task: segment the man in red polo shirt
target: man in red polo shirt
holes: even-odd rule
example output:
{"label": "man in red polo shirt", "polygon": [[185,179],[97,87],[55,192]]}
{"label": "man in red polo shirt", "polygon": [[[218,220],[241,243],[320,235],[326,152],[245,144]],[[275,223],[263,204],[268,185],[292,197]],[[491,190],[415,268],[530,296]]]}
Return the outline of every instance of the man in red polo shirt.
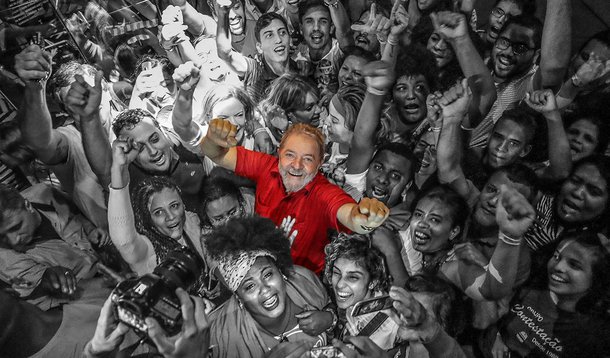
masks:
{"label": "man in red polo shirt", "polygon": [[388,215],[389,209],[382,203],[375,199],[363,198],[358,204],[340,188],[327,181],[319,172],[324,152],[324,136],[318,129],[306,124],[295,124],[288,129],[281,141],[277,157],[235,146],[236,127],[227,120],[215,119],[210,122],[207,135],[199,140],[199,144],[204,154],[218,164],[256,182],[256,193],[255,210],[259,215],[272,219],[278,226],[287,215],[296,219],[293,229],[298,231],[298,235],[291,248],[291,253],[295,264],[301,265],[319,273],[324,269],[324,248],[328,241],[327,229],[344,231],[349,230],[364,234],[381,225]]}

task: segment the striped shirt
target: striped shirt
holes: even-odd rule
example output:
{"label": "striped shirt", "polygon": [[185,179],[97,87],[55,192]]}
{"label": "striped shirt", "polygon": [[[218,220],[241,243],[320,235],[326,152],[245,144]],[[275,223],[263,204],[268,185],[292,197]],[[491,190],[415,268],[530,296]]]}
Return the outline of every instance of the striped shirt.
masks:
{"label": "striped shirt", "polygon": [[536,220],[524,235],[527,245],[534,251],[535,251],[548,244],[554,242],[564,229],[557,222],[554,215],[555,201],[555,197],[545,193],[536,205],[536,212],[537,216]]}
{"label": "striped shirt", "polygon": [[520,101],[524,98],[527,93],[533,91],[533,82],[534,76],[538,69],[539,65],[534,65],[531,69],[520,77],[510,81],[502,83],[496,83],[497,98],[486,116],[472,132],[469,147],[485,147],[489,136],[495,124],[505,111],[516,107]]}
{"label": "striped shirt", "polygon": [[[247,63],[247,69],[244,75],[243,83],[247,92],[257,105],[265,96],[267,89],[271,82],[279,76],[274,73],[268,65],[261,54],[257,54],[255,58],[250,58],[246,57],[245,59]],[[296,63],[289,61],[289,72],[296,72]]]}

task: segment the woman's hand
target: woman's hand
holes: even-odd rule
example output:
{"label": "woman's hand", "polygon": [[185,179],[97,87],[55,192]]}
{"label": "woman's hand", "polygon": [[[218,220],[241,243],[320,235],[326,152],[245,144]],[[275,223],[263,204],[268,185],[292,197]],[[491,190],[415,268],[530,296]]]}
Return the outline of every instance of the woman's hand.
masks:
{"label": "woman's hand", "polygon": [[415,341],[428,342],[435,338],[439,331],[442,329],[432,313],[427,310],[422,304],[413,297],[413,295],[401,287],[393,286],[390,290],[389,295],[394,301],[393,306],[397,313],[390,312],[390,317],[399,325],[398,336],[404,341]]}
{"label": "woman's hand", "polygon": [[118,348],[122,342],[125,335],[129,330],[128,326],[121,322],[117,322],[114,315],[114,303],[109,296],[101,310],[94,335],[89,344],[88,353],[94,356],[112,352]]}
{"label": "woman's hand", "polygon": [[146,323],[148,326],[148,334],[160,353],[166,358],[196,358],[207,357],[210,338],[209,329],[210,325],[206,314],[204,301],[199,297],[191,297],[183,289],[177,288],[176,293],[180,301],[183,321],[181,332],[172,337],[168,337],[159,324],[154,318],[146,317]]}
{"label": "woman's hand", "polygon": [[73,295],[76,290],[77,284],[77,279],[72,270],[62,266],[53,266],[47,268],[44,272],[39,286],[51,294],[70,296]]}
{"label": "woman's hand", "polygon": [[305,311],[296,315],[299,325],[300,329],[305,333],[311,336],[316,336],[326,331],[332,325],[333,319],[333,313],[326,311]]}
{"label": "woman's hand", "polygon": [[515,189],[502,185],[501,190],[500,197],[497,204],[496,213],[496,221],[501,232],[514,239],[522,238],[534,221],[536,216],[535,210],[526,198]]}
{"label": "woman's hand", "polygon": [[456,244],[452,250],[454,255],[459,259],[466,262],[477,265],[481,267],[485,267],[490,261],[477,249],[474,246],[471,242]]}
{"label": "woman's hand", "polygon": [[292,229],[296,221],[296,218],[292,218],[291,216],[286,216],[282,221],[279,228],[283,231],[285,235],[288,239],[291,247],[298,234],[298,230],[294,230],[294,232]]}

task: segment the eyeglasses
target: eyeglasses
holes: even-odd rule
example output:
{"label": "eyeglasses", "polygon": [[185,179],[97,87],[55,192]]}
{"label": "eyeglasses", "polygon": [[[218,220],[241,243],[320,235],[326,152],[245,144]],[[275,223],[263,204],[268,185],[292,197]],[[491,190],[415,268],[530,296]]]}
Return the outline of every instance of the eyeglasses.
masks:
{"label": "eyeglasses", "polygon": [[223,224],[229,220],[230,219],[236,217],[241,216],[242,212],[242,208],[241,205],[237,207],[236,207],[229,211],[225,214],[221,216],[210,217],[209,220],[212,225],[218,225]]}
{"label": "eyeglasses", "polygon": [[530,47],[526,44],[518,42],[514,42],[503,36],[497,39],[495,43],[495,47],[501,50],[505,50],[510,47],[511,47],[515,55],[522,55],[529,51],[535,49]]}
{"label": "eyeglasses", "polygon": [[498,7],[496,7],[491,10],[491,15],[495,17],[500,18],[506,16],[511,16],[508,14],[502,9]]}

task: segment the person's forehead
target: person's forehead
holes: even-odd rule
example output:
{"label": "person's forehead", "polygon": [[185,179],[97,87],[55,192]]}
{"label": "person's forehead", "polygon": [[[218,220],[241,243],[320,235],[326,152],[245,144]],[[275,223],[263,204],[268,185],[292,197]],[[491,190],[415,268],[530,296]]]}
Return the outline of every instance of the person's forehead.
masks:
{"label": "person's forehead", "polygon": [[598,168],[594,165],[586,163],[580,166],[575,170],[574,175],[578,176],[590,184],[598,187],[603,190],[607,190],[607,184],[605,180],[602,176]]}
{"label": "person's forehead", "polygon": [[562,243],[556,250],[564,256],[573,259],[575,259],[583,263],[590,263],[590,259],[593,255],[592,250],[588,248],[583,246],[574,240],[570,240]]}
{"label": "person's forehead", "polygon": [[362,265],[360,261],[352,258],[347,258],[342,256],[337,258],[334,263],[334,267],[335,267],[345,274],[350,272],[353,273],[357,272],[367,276],[368,272]]}
{"label": "person's forehead", "polygon": [[528,45],[533,46],[534,44],[534,30],[517,24],[511,23],[505,29],[502,33],[501,36],[505,37],[512,41],[512,42],[528,44]]}
{"label": "person's forehead", "polygon": [[149,207],[153,208],[154,207],[161,207],[169,204],[177,200],[181,200],[179,193],[175,190],[171,188],[164,188],[158,192],[151,195],[149,202]]}
{"label": "person's forehead", "polygon": [[256,277],[260,276],[262,270],[269,267],[273,269],[275,267],[267,256],[262,256],[257,258],[254,264],[252,265],[244,278],[244,282],[247,279],[252,278],[256,278]]}
{"label": "person's forehead", "polygon": [[212,110],[214,114],[234,114],[232,113],[226,113],[229,112],[234,112],[243,111],[244,106],[238,99],[234,97],[230,97],[219,101],[215,104]]}
{"label": "person's forehead", "polygon": [[352,68],[353,69],[360,69],[369,62],[365,59],[361,57],[353,55],[349,55],[344,61],[344,65],[345,65]]}
{"label": "person's forehead", "polygon": [[423,197],[417,204],[416,208],[423,211],[433,212],[438,215],[444,216],[448,210],[448,206],[442,201],[439,198]]}
{"label": "person's forehead", "polygon": [[521,125],[511,119],[504,119],[499,121],[494,128],[494,132],[501,134],[505,137],[512,139],[516,139],[522,141],[525,139],[525,128]]}
{"label": "person's forehead", "polygon": [[278,19],[273,19],[267,26],[262,28],[260,31],[261,34],[264,34],[266,32],[274,32],[278,31],[282,29],[286,30],[286,27],[282,21]]}
{"label": "person's forehead", "polygon": [[412,74],[410,75],[404,75],[398,78],[396,82],[397,86],[399,84],[409,84],[413,85],[419,83],[426,84],[424,85],[428,86],[428,83],[425,77],[421,74]]}
{"label": "person's forehead", "polygon": [[410,171],[411,163],[408,159],[401,155],[395,153],[388,150],[383,150],[376,154],[372,162],[380,163],[384,165],[384,167],[390,170],[396,170],[406,174]]}
{"label": "person's forehead", "polygon": [[316,6],[309,8],[303,17],[304,20],[308,18],[317,19],[324,18],[328,19],[330,18],[330,14],[328,10],[325,6]]}
{"label": "person's forehead", "polygon": [[514,1],[508,0],[501,0],[495,7],[500,8],[506,12],[513,16],[517,16],[521,14],[522,10],[520,6]]}
{"label": "person's forehead", "polygon": [[310,155],[316,158],[319,156],[319,151],[318,145],[315,140],[307,135],[298,133],[295,133],[288,136],[285,141],[283,148],[284,151],[290,151],[294,152],[303,156]]}
{"label": "person's forehead", "polygon": [[598,129],[597,125],[586,119],[581,119],[576,121],[571,125],[570,125],[569,129],[578,129],[578,131],[580,131],[590,133],[596,135],[598,131]]}
{"label": "person's forehead", "polygon": [[305,98],[304,106],[308,106],[317,102],[317,98],[314,93],[308,92]]}
{"label": "person's forehead", "polygon": [[133,139],[137,142],[143,142],[148,141],[149,137],[154,133],[158,132],[159,130],[155,125],[152,118],[146,116],[132,128],[130,129],[125,128],[121,134],[124,134]]}
{"label": "person's forehead", "polygon": [[491,184],[492,185],[499,189],[501,185],[505,185],[506,187],[514,189],[527,198],[529,198],[531,193],[531,188],[530,188],[524,184],[516,182],[510,180],[505,171],[497,171],[488,179],[487,185]]}

